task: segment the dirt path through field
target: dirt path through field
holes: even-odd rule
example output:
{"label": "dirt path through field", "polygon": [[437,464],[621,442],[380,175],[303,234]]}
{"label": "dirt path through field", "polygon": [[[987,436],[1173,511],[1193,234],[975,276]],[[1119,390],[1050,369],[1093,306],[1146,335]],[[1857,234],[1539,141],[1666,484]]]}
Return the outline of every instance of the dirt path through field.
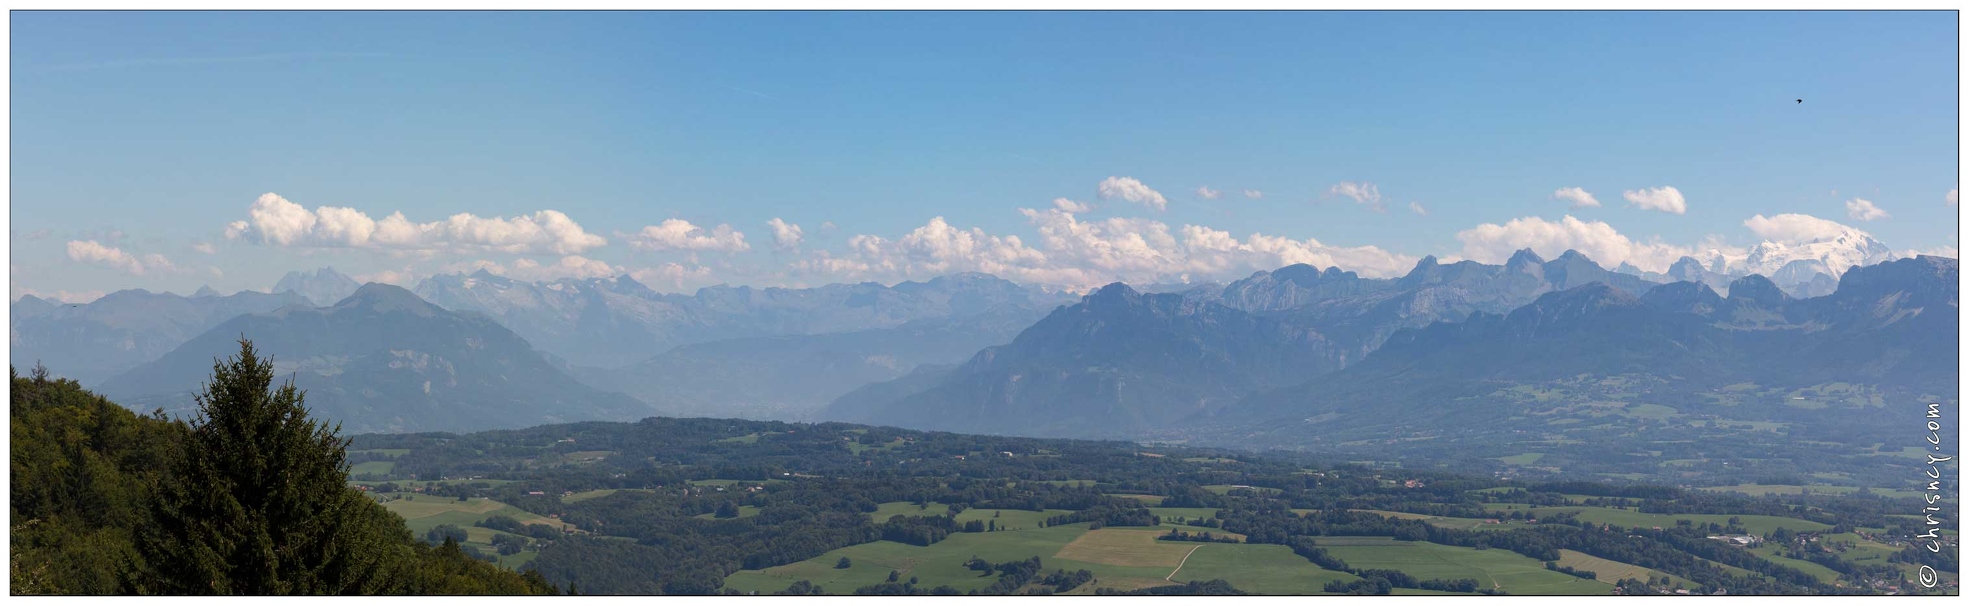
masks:
{"label": "dirt path through field", "polygon": [[1192,548],[1179,563],[1175,570],[1172,571],[1165,579],[1165,581],[1172,581],[1174,575],[1180,570],[1187,560],[1201,545],[1197,545],[1192,547]]}

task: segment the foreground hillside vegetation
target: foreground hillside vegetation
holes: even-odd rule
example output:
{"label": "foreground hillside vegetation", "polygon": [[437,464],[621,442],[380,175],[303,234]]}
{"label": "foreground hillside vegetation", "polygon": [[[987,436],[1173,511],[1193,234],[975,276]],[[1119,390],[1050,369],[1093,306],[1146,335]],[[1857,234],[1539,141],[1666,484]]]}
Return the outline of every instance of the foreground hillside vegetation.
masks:
{"label": "foreground hillside vegetation", "polygon": [[10,581],[13,594],[317,595],[542,594],[555,591],[536,574],[518,574],[471,558],[453,541],[434,546],[414,539],[401,518],[347,484],[344,440],[333,427],[309,418],[302,395],[291,386],[273,388],[273,368],[243,340],[237,357],[214,366],[207,388],[198,397],[198,416],[187,422],[137,414],[80,388],[74,381],[50,379],[39,366],[25,379],[10,371],[11,502]]}

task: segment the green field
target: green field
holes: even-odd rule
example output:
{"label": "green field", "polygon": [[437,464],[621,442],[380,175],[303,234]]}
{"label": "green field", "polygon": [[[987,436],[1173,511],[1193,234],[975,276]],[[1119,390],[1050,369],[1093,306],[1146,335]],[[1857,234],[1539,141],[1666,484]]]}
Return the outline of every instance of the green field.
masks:
{"label": "green field", "polygon": [[[971,521],[995,522],[1000,530],[1024,530],[1040,528],[1044,520],[1054,516],[1070,514],[1070,510],[1048,510],[1041,512],[1026,510],[984,509],[967,509],[955,516],[955,521],[960,524]],[[887,518],[880,518],[876,521],[883,521]]]}
{"label": "green field", "polygon": [[[994,521],[1000,529],[1022,530],[1038,528],[1046,518],[1073,513],[1069,510],[1056,509],[1037,512],[1026,510],[994,509],[967,509],[956,515],[955,520],[960,524],[974,520],[982,522]],[[948,506],[932,502],[927,508],[920,508],[915,504],[897,501],[878,504],[878,510],[869,514],[874,522],[881,523],[896,515],[913,516],[935,516],[948,514]]]}
{"label": "green field", "polygon": [[[744,592],[767,594],[784,589],[794,581],[805,579],[834,594],[847,594],[859,587],[883,582],[891,570],[898,571],[901,578],[918,577],[920,586],[930,589],[943,584],[964,591],[985,587],[995,580],[963,567],[973,555],[995,563],[1040,556],[1046,569],[1091,570],[1101,587],[1128,588],[1165,584],[1164,577],[1174,571],[1174,567],[1120,566],[1066,559],[1055,555],[1088,530],[1085,523],[1039,529],[989,533],[958,533],[925,548],[882,540],[838,549],[805,561],[761,570],[736,572],[725,579],[726,586]],[[854,565],[846,569],[834,568],[840,557],[849,557]]]}
{"label": "green field", "polygon": [[[995,563],[1039,556],[1047,569],[1088,570],[1096,575],[1097,583],[1072,593],[1090,593],[1095,586],[1126,590],[1169,583],[1221,579],[1246,592],[1294,595],[1319,593],[1329,580],[1353,580],[1351,575],[1321,569],[1281,545],[1178,543],[1152,540],[1159,530],[1112,528],[1089,532],[1085,523],[1050,528],[990,533],[958,533],[926,548],[884,541],[838,549],[798,563],[729,575],[725,586],[744,592],[773,593],[803,578],[836,595],[884,581],[892,570],[904,579],[915,576],[923,588],[948,585],[961,591],[987,586],[994,580],[962,566],[973,555]],[[1521,595],[1595,595],[1611,593],[1611,585],[1545,570],[1542,563],[1505,550],[1480,550],[1417,542],[1400,542],[1384,537],[1320,537],[1319,544],[1356,567],[1400,569],[1420,579],[1477,579],[1479,583]],[[845,570],[834,566],[841,557],[848,557],[853,565]]]}
{"label": "green field", "polygon": [[[737,518],[745,518],[757,515],[760,511],[759,507],[748,505],[740,505]],[[715,513],[706,513],[693,516],[697,519],[708,520],[716,520]]]}
{"label": "green field", "polygon": [[1721,514],[1654,514],[1635,511],[1597,507],[1572,506],[1562,507],[1532,507],[1522,504],[1488,503],[1485,508],[1492,511],[1526,510],[1536,517],[1565,512],[1578,513],[1578,519],[1586,522],[1611,524],[1624,527],[1634,527],[1673,526],[1677,520],[1689,520],[1694,523],[1705,524],[1711,523],[1724,524],[1732,517],[1740,518],[1745,529],[1752,534],[1763,535],[1781,527],[1796,531],[1818,531],[1831,528],[1831,526],[1816,522],[1773,516],[1751,515],[1736,516]]}
{"label": "green field", "polygon": [[1768,545],[1747,549],[1752,553],[1766,560],[1807,573],[1825,583],[1831,583],[1839,579],[1839,573],[1822,565],[1812,562],[1780,556],[1781,551],[1777,545]]}
{"label": "green field", "polygon": [[1203,488],[1216,494],[1222,495],[1227,494],[1232,490],[1241,488],[1251,490],[1259,494],[1276,494],[1281,492],[1279,489],[1262,487],[1226,485],[1205,485]]}
{"label": "green field", "polygon": [[1603,595],[1612,593],[1611,585],[1574,577],[1545,569],[1542,562],[1502,549],[1481,550],[1422,542],[1397,541],[1384,537],[1321,537],[1315,540],[1319,546],[1358,569],[1398,569],[1420,579],[1440,578],[1449,579],[1475,578],[1482,587],[1495,587],[1516,595]]}
{"label": "green field", "polygon": [[[1781,485],[1743,484],[1731,486],[1705,487],[1700,490],[1734,492],[1757,496],[1768,494],[1797,495],[1807,490],[1819,494],[1845,495],[1859,492],[1862,488],[1850,486],[1824,485]],[[1893,498],[1920,498],[1924,493],[1916,491],[1876,488],[1867,488],[1873,494]]]}
{"label": "green field", "polygon": [[383,503],[384,507],[404,518],[412,533],[420,536],[439,525],[448,524],[469,528],[475,523],[495,515],[512,517],[524,523],[540,523],[564,528],[566,524],[519,509],[498,501],[482,498],[459,501],[455,498],[439,497],[406,493],[393,493],[387,496],[402,497]]}
{"label": "green field", "polygon": [[376,486],[388,483],[392,483],[402,487],[427,487],[435,485],[483,484],[494,487],[513,483],[515,480],[493,479],[448,479],[435,481],[416,480],[350,481],[352,485]]}
{"label": "green field", "polygon": [[608,496],[617,493],[618,489],[598,489],[575,493],[571,495],[561,497],[562,503],[575,503],[591,499]]}
{"label": "green field", "polygon": [[358,463],[351,466],[349,473],[352,476],[367,475],[387,475],[393,470],[395,463],[392,461],[366,461],[368,462]]}
{"label": "green field", "polygon": [[1511,465],[1530,465],[1536,463],[1546,455],[1543,453],[1524,453],[1522,454],[1496,458],[1501,462]]}
{"label": "green field", "polygon": [[858,455],[867,450],[892,450],[907,444],[903,438],[898,437],[893,439],[889,442],[881,445],[875,446],[866,445],[854,440],[844,440],[844,444],[850,449],[851,453]]}
{"label": "green field", "polygon": [[1326,583],[1333,580],[1350,581],[1359,578],[1346,573],[1322,569],[1282,545],[1256,544],[1214,544],[1199,544],[1172,579],[1177,582],[1201,581],[1223,579],[1242,591],[1271,595],[1304,595],[1321,593]]}
{"label": "green field", "polygon": [[1420,514],[1374,510],[1351,510],[1357,512],[1377,514],[1386,517],[1400,519],[1412,519],[1421,520],[1433,526],[1466,530],[1483,531],[1505,530],[1526,527],[1522,522],[1507,522],[1494,524],[1488,523],[1482,519],[1436,516]]}
{"label": "green field", "polygon": [[350,450],[346,452],[350,455],[369,454],[396,457],[404,456],[410,453],[411,449],[367,449],[365,450]]}
{"label": "green field", "polygon": [[[396,493],[384,496],[412,498],[399,498],[383,503],[384,507],[404,518],[413,535],[420,540],[435,526],[449,524],[464,528],[467,538],[465,544],[477,548],[486,553],[496,553],[491,543],[492,537],[508,533],[472,525],[496,514],[511,517],[525,523],[547,524],[565,529],[565,524],[524,511],[495,500],[479,498],[461,502],[456,499],[417,495],[406,493]],[[516,554],[499,557],[499,565],[514,569],[538,556],[537,551],[523,551]]]}
{"label": "green field", "polygon": [[1170,518],[1201,519],[1215,518],[1218,510],[1214,508],[1179,508],[1149,507],[1151,512],[1164,519],[1166,524]]}

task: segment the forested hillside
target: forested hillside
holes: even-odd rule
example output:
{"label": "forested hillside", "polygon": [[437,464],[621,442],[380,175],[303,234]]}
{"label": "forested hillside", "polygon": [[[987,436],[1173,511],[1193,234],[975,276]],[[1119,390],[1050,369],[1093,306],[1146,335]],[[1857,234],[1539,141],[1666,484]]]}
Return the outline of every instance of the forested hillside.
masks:
{"label": "forested hillside", "polygon": [[197,419],[186,422],[136,414],[65,379],[52,379],[38,367],[26,378],[10,370],[11,504],[10,580],[12,594],[192,594],[302,595],[307,594],[543,594],[555,591],[535,574],[517,574],[471,558],[453,542],[434,546],[414,540],[402,519],[348,485],[342,440],[333,429],[309,420],[296,391],[271,389],[271,369],[247,347],[240,358],[218,368]]}

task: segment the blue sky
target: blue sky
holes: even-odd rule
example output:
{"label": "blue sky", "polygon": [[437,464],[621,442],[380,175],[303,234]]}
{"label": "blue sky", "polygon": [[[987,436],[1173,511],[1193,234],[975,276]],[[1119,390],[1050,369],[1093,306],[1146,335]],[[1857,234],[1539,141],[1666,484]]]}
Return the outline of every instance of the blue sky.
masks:
{"label": "blue sky", "polygon": [[[411,284],[424,274],[480,267],[526,279],[628,273],[666,291],[712,284],[794,285],[915,278],[968,269],[1070,288],[1122,281],[1222,279],[1298,261],[1379,275],[1401,272],[1423,255],[1492,261],[1514,247],[1581,248],[1601,260],[1659,269],[1683,254],[1734,256],[1766,239],[1798,243],[1833,229],[1861,229],[1897,250],[1955,253],[1958,84],[1955,13],[17,13],[12,13],[12,292],[82,298],[112,290],[266,289],[285,271],[329,265],[363,278]],[[1751,230],[1747,219],[1802,214],[1785,229]],[[1553,193],[1576,186],[1601,204],[1577,209]],[[393,236],[378,235],[393,212],[404,216]],[[774,218],[801,233],[775,241]]]}

